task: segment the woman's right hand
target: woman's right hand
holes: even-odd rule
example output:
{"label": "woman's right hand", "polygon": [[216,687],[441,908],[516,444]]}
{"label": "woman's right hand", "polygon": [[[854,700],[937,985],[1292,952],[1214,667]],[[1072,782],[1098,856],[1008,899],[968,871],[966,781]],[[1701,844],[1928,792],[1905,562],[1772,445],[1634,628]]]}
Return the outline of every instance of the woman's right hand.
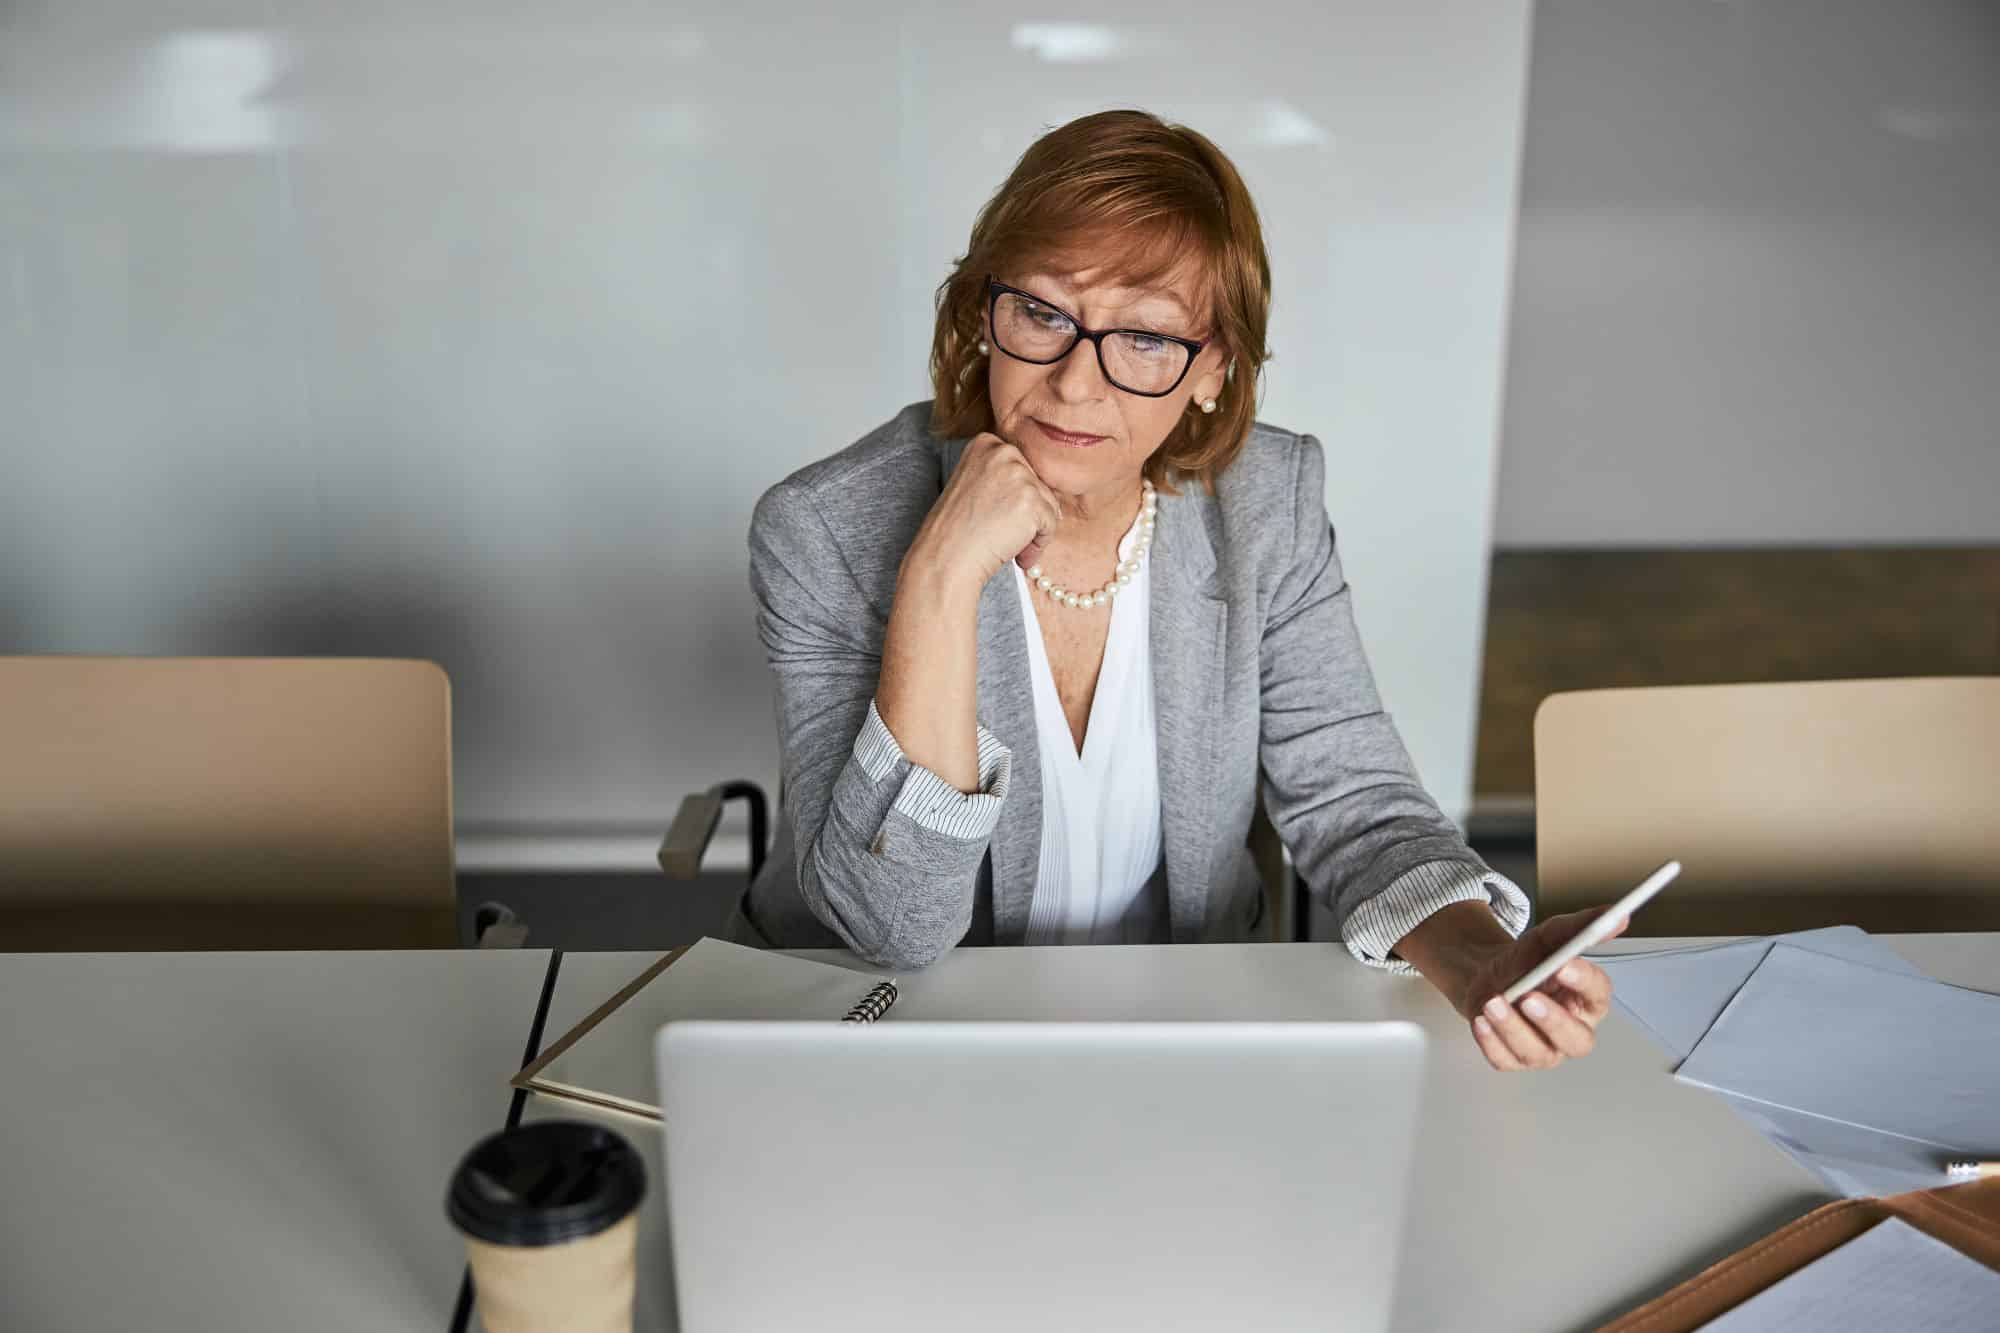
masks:
{"label": "woman's right hand", "polygon": [[906,567],[917,561],[976,592],[1011,559],[1031,567],[1061,518],[1060,504],[1017,447],[993,433],[980,433],[970,441],[919,531],[905,559]]}

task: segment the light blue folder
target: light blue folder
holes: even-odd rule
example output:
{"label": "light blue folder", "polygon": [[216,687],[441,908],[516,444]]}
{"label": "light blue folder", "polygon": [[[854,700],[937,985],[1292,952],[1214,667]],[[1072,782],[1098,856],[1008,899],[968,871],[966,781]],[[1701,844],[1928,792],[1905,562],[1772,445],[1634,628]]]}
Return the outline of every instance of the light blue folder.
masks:
{"label": "light blue folder", "polygon": [[[1921,972],[1884,944],[1856,927],[1842,926],[1724,944],[1595,958],[1613,979],[1616,1006],[1668,1053],[1677,1066],[1687,1060],[1778,943],[1894,976],[1919,979]],[[1944,1184],[1936,1146],[1713,1088],[1716,1093],[1758,1131],[1841,1194],[1849,1197],[1886,1194]]]}
{"label": "light blue folder", "polygon": [[1678,1079],[1759,1104],[1765,1117],[1780,1117],[1789,1132],[1858,1181],[1917,1189],[1946,1183],[1942,1166],[1950,1160],[2000,1158],[2000,997],[1782,944],[1774,946],[1675,1073]]}
{"label": "light blue folder", "polygon": [[1633,954],[1593,957],[1613,979],[1615,1004],[1678,1062],[1685,1060],[1777,943],[1909,976],[1920,976],[1920,971],[1873,936],[1855,926],[1840,926],[1736,942]]}

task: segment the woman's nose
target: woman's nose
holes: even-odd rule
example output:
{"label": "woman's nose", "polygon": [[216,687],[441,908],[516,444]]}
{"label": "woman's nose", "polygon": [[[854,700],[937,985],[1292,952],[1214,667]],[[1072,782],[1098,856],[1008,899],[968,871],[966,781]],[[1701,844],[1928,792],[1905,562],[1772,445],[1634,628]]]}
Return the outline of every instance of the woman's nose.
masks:
{"label": "woman's nose", "polygon": [[1094,344],[1087,339],[1079,338],[1067,355],[1052,367],[1052,382],[1062,397],[1073,400],[1085,399],[1096,395],[1106,387]]}

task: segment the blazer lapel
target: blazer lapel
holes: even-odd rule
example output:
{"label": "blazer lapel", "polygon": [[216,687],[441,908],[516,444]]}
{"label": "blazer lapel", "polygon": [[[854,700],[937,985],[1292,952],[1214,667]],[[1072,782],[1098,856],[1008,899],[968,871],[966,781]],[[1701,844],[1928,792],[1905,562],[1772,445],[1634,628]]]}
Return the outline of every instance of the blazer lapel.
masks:
{"label": "blazer lapel", "polygon": [[1171,939],[1179,944],[1204,938],[1212,868],[1207,859],[1211,807],[1204,794],[1210,781],[1211,736],[1223,699],[1222,667],[1227,606],[1210,592],[1215,560],[1205,522],[1206,494],[1190,483],[1177,495],[1159,496],[1156,535],[1152,549],[1150,646],[1153,672],[1163,840],[1167,874]]}
{"label": "blazer lapel", "polygon": [[[1012,751],[1010,791],[990,843],[995,944],[1018,944],[1023,941],[1039,870],[1042,818],[1038,743],[1025,629],[1012,572],[1004,567],[983,587],[978,611],[978,719]],[[966,440],[948,440],[943,444],[943,476],[948,478],[962,454]]]}
{"label": "blazer lapel", "polygon": [[1010,791],[990,843],[995,944],[1017,944],[1023,942],[1039,870],[1042,818],[1038,740],[1024,622],[1012,572],[1004,568],[985,585],[980,602],[978,642],[978,704],[981,721],[1012,750]]}

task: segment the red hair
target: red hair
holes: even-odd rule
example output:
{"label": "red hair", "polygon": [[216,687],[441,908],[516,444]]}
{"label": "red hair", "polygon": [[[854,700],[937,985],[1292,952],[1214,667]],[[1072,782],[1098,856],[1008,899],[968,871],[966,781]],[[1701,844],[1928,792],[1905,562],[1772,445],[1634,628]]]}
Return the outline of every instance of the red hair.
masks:
{"label": "red hair", "polygon": [[1132,287],[1157,286],[1185,274],[1195,279],[1200,337],[1212,338],[1230,374],[1215,414],[1202,414],[1192,402],[1145,468],[1154,485],[1170,490],[1175,477],[1209,486],[1240,451],[1254,422],[1268,320],[1271,275],[1254,203],[1231,161],[1204,135],[1136,109],[1087,115],[1044,134],[1031,145],[975,220],[966,252],[940,287],[930,366],[934,390],[931,429],[942,437],[963,437],[995,428],[983,358],[975,350],[983,334],[988,277],[1039,270],[1074,271],[1081,263],[1102,262],[1104,280]]}

